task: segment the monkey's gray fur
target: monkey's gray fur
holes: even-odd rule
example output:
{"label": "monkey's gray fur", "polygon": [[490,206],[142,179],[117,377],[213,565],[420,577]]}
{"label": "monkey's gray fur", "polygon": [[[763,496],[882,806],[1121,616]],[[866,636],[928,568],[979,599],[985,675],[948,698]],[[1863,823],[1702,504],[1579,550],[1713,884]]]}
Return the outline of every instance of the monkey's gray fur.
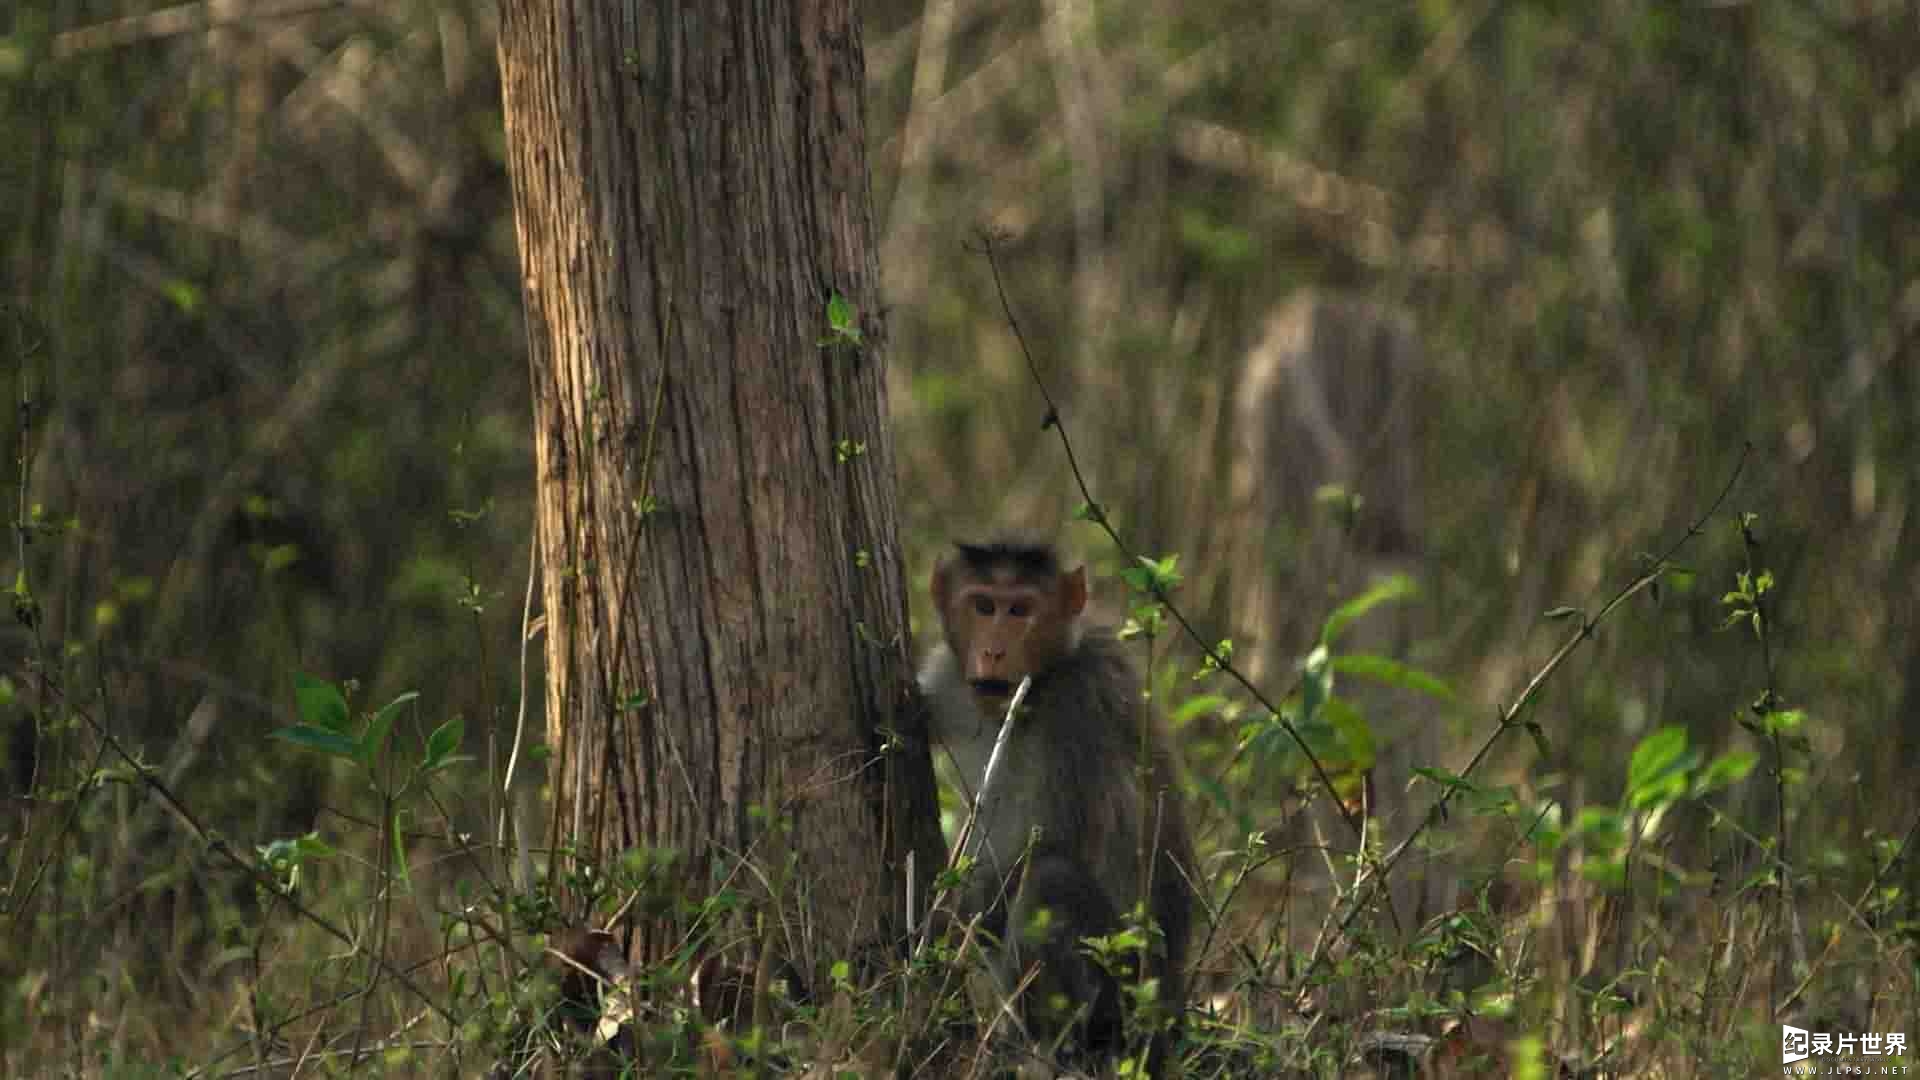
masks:
{"label": "monkey's gray fur", "polygon": [[[1068,654],[1033,676],[1033,684],[1014,724],[989,800],[975,826],[978,865],[960,905],[963,916],[985,912],[984,925],[1007,940],[1014,975],[1023,967],[1021,930],[1040,907],[1050,907],[1063,932],[1028,955],[1047,968],[1027,996],[1043,1002],[1048,991],[1064,994],[1088,1013],[1083,1038],[1097,1054],[1117,1049],[1123,1030],[1117,986],[1080,953],[1078,938],[1110,934],[1142,896],[1165,939],[1151,950],[1146,972],[1160,980],[1159,1000],[1176,1020],[1185,1003],[1185,977],[1193,904],[1189,880],[1194,864],[1178,788],[1176,762],[1153,710],[1141,699],[1142,681],[1121,644],[1108,629],[1088,628]],[[953,756],[970,801],[978,789],[1000,725],[981,711],[956,656],[943,643],[926,658],[918,681],[930,701],[931,738]],[[1149,1062],[1156,1077],[1176,1027],[1155,1041]],[[1148,761],[1145,788],[1139,782],[1143,727]],[[1143,882],[1142,837],[1151,856],[1150,880]],[[1037,825],[1038,832],[1026,867],[1019,865]]]}

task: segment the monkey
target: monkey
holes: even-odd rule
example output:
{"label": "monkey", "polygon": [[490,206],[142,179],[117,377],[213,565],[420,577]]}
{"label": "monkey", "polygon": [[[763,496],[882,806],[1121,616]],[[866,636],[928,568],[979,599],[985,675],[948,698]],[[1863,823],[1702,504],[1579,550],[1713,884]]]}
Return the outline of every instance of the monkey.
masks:
{"label": "monkey", "polygon": [[600,1015],[600,984],[617,980],[626,970],[626,958],[618,940],[608,931],[578,925],[553,934],[545,964],[560,976],[559,999],[555,1016],[580,1033],[594,1027]]}
{"label": "monkey", "polygon": [[[530,1075],[564,1075],[592,1080],[642,1075],[687,1074],[702,1078],[738,1075],[742,1064],[728,1031],[765,1024],[753,1014],[762,1008],[774,979],[786,982],[795,1002],[809,1002],[791,963],[764,949],[755,968],[743,970],[711,952],[695,966],[690,979],[692,1018],[683,1023],[635,1024],[631,1002],[607,997],[609,989],[622,996],[635,993],[623,946],[613,933],[584,925],[553,932],[539,967],[558,978],[557,999],[545,1019],[509,1034],[507,1054],[487,1075],[494,1080]],[[785,1068],[777,1045],[758,1054],[759,1064]]]}
{"label": "monkey", "polygon": [[959,897],[958,914],[980,922],[1003,942],[994,961],[1012,986],[1036,960],[1039,974],[1020,999],[1029,1033],[1094,1059],[1109,1059],[1126,1049],[1125,997],[1119,981],[1084,953],[1080,940],[1120,930],[1126,913],[1143,901],[1161,936],[1150,946],[1145,974],[1158,981],[1157,1002],[1168,1022],[1156,1025],[1146,1064],[1159,1077],[1184,1009],[1186,960],[1193,904],[1191,843],[1175,782],[1177,763],[1129,658],[1113,631],[1082,622],[1088,591],[1085,566],[1066,571],[1051,544],[1009,537],[982,544],[960,543],[934,570],[930,589],[945,639],[926,657],[918,680],[929,707],[930,735],[954,760],[970,803],[980,786],[1008,705],[1023,676],[1032,678],[974,830],[977,867]]}
{"label": "monkey", "polygon": [[621,1024],[608,1036],[602,1036],[602,988],[626,978],[628,970],[624,951],[618,939],[607,931],[581,925],[553,932],[543,956],[525,972],[540,970],[558,979],[557,997],[550,1015],[520,1026],[506,1035],[505,1054],[488,1073],[489,1080],[505,1080],[524,1075],[548,1075],[562,1061],[566,1075],[592,1078],[622,1076],[623,1064],[635,1057],[634,1033],[630,1025]]}

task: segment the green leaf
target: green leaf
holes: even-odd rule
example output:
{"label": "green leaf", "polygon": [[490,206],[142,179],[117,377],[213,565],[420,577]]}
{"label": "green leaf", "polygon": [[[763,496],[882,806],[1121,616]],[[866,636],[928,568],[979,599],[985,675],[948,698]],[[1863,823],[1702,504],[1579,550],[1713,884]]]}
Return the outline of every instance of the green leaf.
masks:
{"label": "green leaf", "polygon": [[1145,556],[1138,556],[1136,566],[1126,568],[1121,571],[1121,578],[1136,592],[1158,598],[1167,596],[1181,584],[1183,577],[1177,568],[1179,556],[1176,552],[1158,560]]}
{"label": "green leaf", "polygon": [[1451,702],[1455,700],[1455,693],[1445,681],[1427,672],[1388,658],[1367,654],[1350,654],[1337,657],[1333,662],[1334,669],[1341,674],[1349,674],[1383,684],[1424,694],[1442,701]]}
{"label": "green leaf", "polygon": [[1703,796],[1730,786],[1745,779],[1757,764],[1757,756],[1749,751],[1740,750],[1729,752],[1713,759],[1695,780],[1692,788],[1694,796]]}
{"label": "green leaf", "polygon": [[1473,793],[1479,789],[1471,781],[1442,767],[1413,766],[1412,771],[1418,776],[1442,788]]}
{"label": "green leaf", "polygon": [[184,315],[192,316],[197,313],[202,303],[202,293],[193,283],[180,279],[173,279],[162,284],[162,291]]}
{"label": "green leaf", "polygon": [[1576,814],[1572,830],[1595,854],[1604,854],[1619,850],[1626,842],[1627,831],[1625,820],[1619,812],[1605,806],[1589,806],[1582,809]]}
{"label": "green leaf", "polygon": [[830,327],[837,331],[843,331],[853,324],[854,310],[849,301],[836,291],[831,294],[827,309],[828,318]]}
{"label": "green leaf", "polygon": [[350,760],[358,760],[360,747],[358,740],[345,733],[328,728],[302,723],[280,729],[272,733],[272,737],[293,743],[302,747]]}
{"label": "green leaf", "polygon": [[256,848],[263,861],[278,872],[283,872],[305,861],[333,857],[337,852],[319,836],[317,832],[310,832],[304,836],[292,839],[282,838]]}
{"label": "green leaf", "polygon": [[1247,751],[1259,757],[1270,757],[1281,750],[1288,743],[1285,727],[1280,717],[1273,712],[1267,712],[1244,726],[1240,733],[1241,744]]}
{"label": "green leaf", "polygon": [[1657,730],[1640,741],[1630,758],[1628,778],[1628,795],[1631,806],[1642,808],[1666,803],[1684,793],[1686,786],[1686,774],[1698,764],[1698,753],[1688,750],[1686,729],[1678,726],[1669,726]]}
{"label": "green leaf", "polygon": [[1798,732],[1804,724],[1806,717],[1804,710],[1790,709],[1788,710],[1776,710],[1767,712],[1762,721],[1763,728],[1769,734],[1784,734]]}
{"label": "green leaf", "polygon": [[831,294],[827,308],[829,334],[816,344],[825,347],[844,345],[860,346],[863,341],[863,331],[859,328],[856,310],[844,297],[836,291]]}
{"label": "green leaf", "polygon": [[1312,721],[1321,705],[1332,692],[1332,681],[1328,650],[1324,644],[1315,647],[1302,662],[1303,676],[1301,690],[1302,703],[1299,723],[1303,725]]}
{"label": "green leaf", "polygon": [[98,787],[113,783],[125,784],[130,786],[139,782],[141,777],[147,772],[151,771],[151,766],[139,761],[136,765],[116,765],[99,768],[89,775],[88,785],[92,787]]}
{"label": "green leaf", "polygon": [[429,737],[423,768],[427,771],[435,771],[452,762],[450,756],[459,746],[463,737],[464,722],[462,717],[456,715],[438,727]]}
{"label": "green leaf", "polygon": [[1376,760],[1375,740],[1370,724],[1349,702],[1337,696],[1329,696],[1322,706],[1322,712],[1329,722],[1345,754],[1344,767],[1357,771],[1364,771],[1372,768]]}
{"label": "green leaf", "polygon": [[1313,493],[1313,500],[1317,506],[1345,513],[1357,508],[1357,504],[1362,498],[1340,484],[1329,483],[1318,486]]}
{"label": "green leaf", "polygon": [[1334,643],[1348,624],[1382,604],[1418,594],[1418,585],[1406,574],[1396,574],[1377,582],[1366,591],[1338,607],[1327,619],[1321,634],[1321,642],[1328,644]]}
{"label": "green leaf", "polygon": [[1218,694],[1202,694],[1187,698],[1176,708],[1171,711],[1169,721],[1176,729],[1184,726],[1199,717],[1224,709],[1229,703],[1225,696]]}
{"label": "green leaf", "polygon": [[295,677],[296,695],[299,716],[306,725],[328,729],[338,732],[345,732],[349,715],[348,703],[335,684],[316,679],[303,673],[297,673]]}
{"label": "green leaf", "polygon": [[0,78],[12,79],[17,78],[30,69],[29,51],[21,39],[21,35],[16,34],[0,41]]}
{"label": "green leaf", "polygon": [[1636,747],[1630,761],[1628,781],[1630,787],[1642,787],[1654,782],[1678,763],[1685,754],[1687,743],[1686,729],[1676,726],[1668,726],[1657,730],[1642,739]]}
{"label": "green leaf", "polygon": [[1147,944],[1147,939],[1139,930],[1131,928],[1100,936],[1089,936],[1082,939],[1092,952],[1104,957],[1114,957],[1137,951]]}
{"label": "green leaf", "polygon": [[359,758],[364,763],[371,764],[385,744],[397,716],[406,705],[420,697],[417,692],[410,691],[400,695],[374,714],[360,740]]}
{"label": "green leaf", "polygon": [[272,545],[251,545],[249,551],[259,562],[265,574],[274,575],[299,562],[301,558],[301,549],[295,544]]}
{"label": "green leaf", "polygon": [[1102,523],[1105,519],[1104,513],[1099,506],[1089,501],[1082,501],[1071,516],[1073,520],[1097,524]]}
{"label": "green leaf", "polygon": [[1218,781],[1208,776],[1199,776],[1194,781],[1195,790],[1204,797],[1206,801],[1223,814],[1233,817],[1242,836],[1254,830],[1249,814],[1242,808],[1236,808],[1225,787]]}
{"label": "green leaf", "polygon": [[1231,663],[1235,648],[1231,639],[1222,639],[1211,652],[1203,657],[1201,665],[1191,676],[1192,681],[1198,681],[1221,671],[1224,666]]}
{"label": "green leaf", "polygon": [[304,859],[330,858],[336,854],[335,850],[314,831],[297,839],[294,844],[296,854]]}
{"label": "green leaf", "polygon": [[259,845],[256,849],[262,860],[270,865],[283,864],[289,861],[295,854],[295,841],[283,838],[274,840],[265,845]]}
{"label": "green leaf", "polygon": [[1582,611],[1578,608],[1567,606],[1560,606],[1551,609],[1544,613],[1543,618],[1550,620],[1561,620],[1579,616]]}
{"label": "green leaf", "polygon": [[402,891],[410,894],[412,886],[408,864],[401,811],[396,805],[389,816],[389,832],[392,844],[394,875],[399,881]]}
{"label": "green leaf", "polygon": [[1582,877],[1593,882],[1605,890],[1615,892],[1624,889],[1627,877],[1626,870],[1626,861],[1624,857],[1590,857],[1581,864],[1580,872]]}

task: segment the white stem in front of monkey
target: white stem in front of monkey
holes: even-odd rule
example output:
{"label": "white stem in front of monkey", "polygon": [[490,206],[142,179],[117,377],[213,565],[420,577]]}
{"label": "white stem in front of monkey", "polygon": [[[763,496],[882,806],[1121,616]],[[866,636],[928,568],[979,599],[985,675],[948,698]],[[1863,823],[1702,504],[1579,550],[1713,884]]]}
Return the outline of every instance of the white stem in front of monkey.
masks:
{"label": "white stem in front of monkey", "polygon": [[[975,792],[968,816],[958,832],[946,868],[950,872],[965,854],[970,854],[977,821],[984,806],[1011,731],[1016,713],[1030,689],[1032,678],[1030,674],[1022,677],[1009,704],[1001,727],[983,773],[979,789]],[[932,907],[936,910],[947,896],[943,890],[935,895]],[[915,950],[916,955],[927,944],[927,938],[923,935]],[[912,875],[909,869],[909,891],[911,887]],[[910,899],[909,912],[913,908]]]}
{"label": "white stem in front of monkey", "polygon": [[1001,727],[983,772],[979,789],[975,794],[968,818],[961,830],[955,848],[956,855],[970,854],[976,826],[989,794],[1013,726],[1015,715],[1031,687],[1032,678],[1030,674],[1022,677],[1009,704]]}

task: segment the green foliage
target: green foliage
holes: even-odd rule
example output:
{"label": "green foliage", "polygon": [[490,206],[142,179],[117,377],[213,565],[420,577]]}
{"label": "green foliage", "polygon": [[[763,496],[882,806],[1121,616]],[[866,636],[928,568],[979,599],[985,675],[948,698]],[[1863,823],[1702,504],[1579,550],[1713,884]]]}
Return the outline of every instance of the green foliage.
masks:
{"label": "green foliage", "polygon": [[1345,675],[1350,675],[1383,685],[1413,691],[1443,702],[1453,702],[1456,697],[1454,690],[1444,679],[1400,661],[1369,654],[1343,654],[1334,658],[1330,665],[1332,671]]}
{"label": "green foliage", "polygon": [[[876,209],[909,242],[888,250],[886,324],[908,557],[922,558],[939,523],[1059,513],[1077,500],[1042,417],[1070,429],[1094,487],[1077,516],[1139,525],[1139,541],[1189,558],[1129,568],[1126,618],[1187,757],[1211,869],[1248,874],[1208,958],[1229,1012],[1191,1020],[1190,1075],[1353,1074],[1362,1024],[1321,997],[1364,986],[1369,1021],[1469,1010],[1424,980],[1460,947],[1499,971],[1471,1005],[1512,1022],[1514,1075],[1553,1075],[1549,1053],[1597,1049],[1575,1072],[1759,1074],[1778,1034],[1748,1015],[1845,1012],[1857,993],[1907,1016],[1916,881],[1903,806],[1914,737],[1911,507],[1920,443],[1910,370],[1914,25],[1896,5],[1298,4],[1101,5],[1065,35],[1038,6],[934,40],[920,4],[865,11]],[[302,56],[148,47],[95,33],[147,8],[109,2],[58,23],[45,5],[21,4],[0,40],[0,218],[14,291],[0,311],[8,397],[16,665],[0,675],[0,736],[14,785],[0,841],[11,936],[0,945],[0,1073],[271,1070],[288,1046],[446,1038],[465,1053],[545,1021],[557,980],[529,967],[569,885],[612,914],[621,880],[656,904],[680,903],[655,853],[494,892],[493,854],[446,838],[491,833],[495,778],[460,767],[462,749],[506,744],[533,478],[520,291],[488,15],[398,4],[291,17]],[[1419,593],[1374,596],[1361,566],[1306,558],[1327,533],[1357,542],[1395,506],[1373,469],[1394,459],[1387,430],[1349,440],[1353,469],[1285,515],[1243,519],[1235,477],[1302,493],[1330,479],[1315,461],[1231,462],[1238,376],[1276,307],[1304,289],[1335,289],[1395,305],[1421,341],[1412,530],[1392,552],[1418,562]],[[1350,799],[1412,718],[1448,729],[1412,791],[1451,802],[1434,833],[1437,866],[1517,873],[1556,892],[1539,910],[1449,920],[1417,958],[1378,949],[1362,916],[1336,969],[1305,978],[1285,924],[1315,895],[1286,824],[1298,790],[1318,791],[1290,725]],[[1704,531],[1688,558],[1597,627],[1605,585],[1694,508],[1745,441],[1760,448],[1739,490],[1767,511]],[[983,272],[939,226],[981,217],[1016,228],[1007,284],[1060,413],[1038,404]],[[879,317],[829,292],[818,340],[835,363],[872,348]],[[434,1033],[373,956],[422,967],[463,1023]],[[1594,631],[1523,710],[1506,711],[1550,645]],[[1389,599],[1435,619],[1390,648],[1363,635]],[[364,673],[368,693],[302,685],[284,716],[287,673],[309,666]],[[480,1058],[390,1048],[389,1071],[476,1073]],[[1287,590],[1280,624],[1243,625],[1238,600],[1264,585]],[[356,928],[350,955],[289,909],[295,899]],[[914,103],[919,59],[941,44],[942,98]],[[1631,973],[1632,995],[1573,973],[1594,955]],[[221,877],[226,843],[287,891]],[[1244,539],[1279,576],[1255,582],[1225,554]],[[658,93],[637,50],[614,61],[643,100]],[[1266,650],[1260,705],[1224,666],[1255,664]],[[865,467],[860,442],[823,428],[839,464]],[[863,995],[854,1015],[877,1029],[897,1022]],[[1594,881],[1622,887],[1573,925]],[[1350,875],[1374,857],[1347,844],[1331,860]],[[381,939],[372,914],[413,883]],[[1182,639],[1174,598],[1215,654]],[[907,121],[938,116],[938,137],[915,143]],[[651,517],[662,503],[634,488],[624,509]],[[538,786],[549,746],[522,747]],[[424,721],[409,686],[451,719]],[[1100,105],[1075,122],[1080,83]],[[1591,957],[1557,951],[1592,931]],[[618,723],[646,699],[623,688]]]}
{"label": "green foliage", "polygon": [[865,344],[857,313],[851,303],[836,291],[831,294],[826,310],[828,331],[817,343],[822,347],[842,347],[856,350]]}
{"label": "green foliage", "polygon": [[349,717],[349,706],[339,687],[304,674],[295,674],[295,696],[299,715],[306,726],[342,733],[346,728]]}
{"label": "green foliage", "polygon": [[1234,651],[1233,642],[1229,639],[1222,639],[1206,654],[1202,657],[1200,667],[1192,674],[1191,679],[1196,682],[1217,674],[1227,665],[1231,664]]}
{"label": "green foliage", "polygon": [[1547,873],[1563,845],[1571,844],[1585,855],[1581,869],[1592,880],[1610,889],[1624,888],[1630,876],[1632,857],[1658,839],[1671,820],[1670,811],[1685,801],[1703,801],[1745,780],[1757,762],[1753,753],[1733,750],[1709,759],[1690,744],[1686,729],[1673,725],[1652,732],[1637,743],[1627,764],[1626,789],[1618,806],[1589,806],[1581,809],[1566,830],[1557,826],[1558,815],[1550,809],[1543,812],[1538,836],[1542,873]]}
{"label": "green foliage", "polygon": [[336,857],[337,852],[313,831],[292,839],[280,839],[259,847],[257,851],[261,865],[272,875],[282,892],[293,893],[299,888],[302,871],[307,864]]}
{"label": "green foliage", "polygon": [[1321,640],[1324,645],[1334,644],[1350,623],[1381,605],[1418,596],[1418,587],[1411,578],[1402,574],[1395,574],[1375,584],[1359,595],[1337,607],[1327,619],[1322,629]]}
{"label": "green foliage", "polygon": [[[399,713],[419,698],[418,692],[403,693],[370,715],[358,737],[348,730],[350,721],[348,701],[338,686],[301,674],[296,676],[296,699],[302,722],[274,731],[273,737],[325,754],[353,761],[364,768],[372,768],[386,744]],[[439,726],[430,737],[420,769],[424,772],[434,772],[457,759],[449,757],[459,744],[463,728],[462,721],[456,717]]]}
{"label": "green foliage", "polygon": [[460,746],[464,732],[464,720],[456,715],[435,728],[429,737],[422,767],[425,772],[436,772],[464,759],[454,756],[453,751]]}
{"label": "green foliage", "polygon": [[308,724],[298,724],[276,731],[273,736],[308,749],[338,757],[352,759],[359,757],[361,748],[359,740],[346,733]]}
{"label": "green foliage", "polygon": [[1125,568],[1121,571],[1122,580],[1137,594],[1157,600],[1163,600],[1179,586],[1183,578],[1177,568],[1179,557],[1177,553],[1156,560],[1145,556],[1138,557],[1138,565]]}
{"label": "green foliage", "polygon": [[1764,633],[1761,608],[1764,597],[1774,588],[1774,580],[1770,572],[1763,571],[1756,576],[1742,570],[1736,576],[1736,588],[1722,596],[1722,604],[1729,609],[1722,628],[1745,622],[1751,627],[1757,636]]}
{"label": "green foliage", "polygon": [[1182,212],[1179,222],[1179,237],[1189,250],[1221,272],[1234,272],[1245,269],[1259,251],[1249,231],[1231,223],[1216,220],[1206,213],[1197,209]]}

